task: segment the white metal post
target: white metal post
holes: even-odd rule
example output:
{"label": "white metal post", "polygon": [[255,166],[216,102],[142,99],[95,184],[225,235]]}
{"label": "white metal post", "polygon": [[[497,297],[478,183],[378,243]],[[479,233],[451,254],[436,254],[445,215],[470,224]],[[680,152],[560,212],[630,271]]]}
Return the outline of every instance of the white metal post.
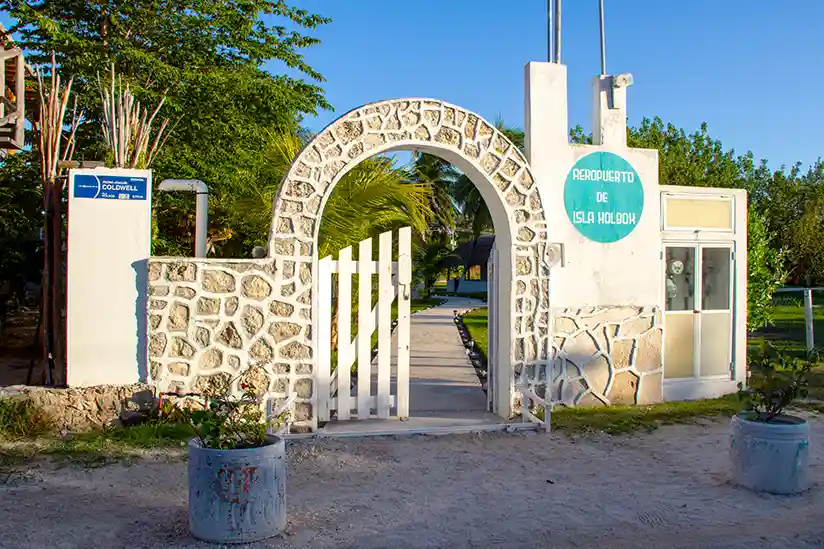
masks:
{"label": "white metal post", "polygon": [[806,328],[806,347],[808,351],[812,351],[814,348],[814,329],[813,318],[812,295],[812,288],[808,288],[804,290],[804,312]]}

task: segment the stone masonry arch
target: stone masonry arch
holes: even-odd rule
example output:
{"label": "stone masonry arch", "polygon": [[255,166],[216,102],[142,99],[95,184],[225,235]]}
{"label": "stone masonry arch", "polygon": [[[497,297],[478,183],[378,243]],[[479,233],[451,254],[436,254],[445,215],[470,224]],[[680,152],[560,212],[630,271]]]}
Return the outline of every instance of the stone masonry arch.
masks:
{"label": "stone masonry arch", "polygon": [[290,395],[295,395],[294,425],[299,428],[315,427],[318,388],[315,383],[317,350],[313,309],[317,261],[317,235],[323,208],[336,183],[353,166],[372,155],[397,150],[418,150],[439,156],[461,169],[477,186],[493,216],[498,254],[498,313],[497,364],[492,366],[493,409],[499,416],[510,417],[517,402],[512,389],[517,376],[524,372],[532,379],[539,364],[546,364],[550,351],[549,269],[544,261],[547,243],[545,210],[526,159],[506,137],[478,115],[452,105],[430,99],[403,99],[374,103],[349,112],[316,136],[295,159],[275,199],[267,259],[179,258],[151,257],[148,268],[148,369],[143,375],[159,392],[183,394],[214,388],[239,393],[242,385],[267,395],[272,405],[282,404]]}
{"label": "stone masonry arch", "polygon": [[495,227],[499,262],[499,320],[501,328],[497,345],[500,362],[494,370],[495,413],[507,418],[513,413],[515,380],[523,371],[534,375],[536,366],[547,362],[550,349],[549,269],[545,261],[547,240],[545,211],[527,161],[518,149],[491,124],[478,115],[454,105],[431,99],[397,99],[368,104],[344,115],[315,136],[294,160],[275,200],[269,243],[276,299],[269,309],[275,315],[273,332],[289,336],[274,343],[274,353],[295,367],[317,356],[317,342],[312,336],[314,282],[317,268],[317,241],[323,208],[334,187],[347,171],[366,158],[382,153],[403,150],[427,152],[443,158],[459,168],[473,181],[490,209]]}

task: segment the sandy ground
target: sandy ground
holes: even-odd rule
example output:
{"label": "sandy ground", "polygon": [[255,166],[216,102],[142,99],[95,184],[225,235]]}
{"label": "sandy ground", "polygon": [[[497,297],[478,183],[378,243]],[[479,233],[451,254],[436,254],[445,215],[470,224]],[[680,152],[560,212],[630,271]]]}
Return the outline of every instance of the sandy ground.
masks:
{"label": "sandy ground", "polygon": [[[727,470],[727,424],[722,422],[698,426],[672,426],[639,436],[568,438],[562,435],[522,434],[481,434],[456,436],[304,441],[290,444],[288,489],[289,527],[286,535],[251,547],[372,548],[474,547],[735,548],[824,547],[824,446],[824,421],[813,421],[812,472],[815,484],[807,494],[791,497],[759,495],[729,485]],[[39,462],[0,484],[0,548],[97,548],[214,547],[191,539],[187,534],[186,465],[178,454],[141,458],[129,463],[90,469]]]}

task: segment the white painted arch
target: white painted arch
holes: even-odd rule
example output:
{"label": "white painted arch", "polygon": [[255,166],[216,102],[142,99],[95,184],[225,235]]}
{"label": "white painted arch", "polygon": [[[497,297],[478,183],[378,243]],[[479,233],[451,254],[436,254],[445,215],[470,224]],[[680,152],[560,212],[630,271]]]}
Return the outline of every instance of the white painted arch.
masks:
{"label": "white painted arch", "polygon": [[514,388],[516,377],[547,363],[550,349],[549,269],[545,261],[547,240],[545,210],[528,163],[519,150],[491,124],[476,114],[456,106],[433,99],[396,99],[369,104],[350,111],[331,124],[311,140],[294,160],[280,188],[274,204],[268,252],[274,261],[276,292],[287,306],[282,309],[283,323],[300,326],[302,344],[311,348],[311,356],[316,360],[318,343],[312,336],[311,324],[316,317],[311,307],[316,290],[318,233],[323,209],[335,186],[345,174],[360,162],[377,154],[403,150],[426,152],[448,161],[464,172],[477,187],[489,208],[494,224],[499,262],[498,290],[498,364],[493,365],[494,413],[507,418],[513,414],[516,403]]}

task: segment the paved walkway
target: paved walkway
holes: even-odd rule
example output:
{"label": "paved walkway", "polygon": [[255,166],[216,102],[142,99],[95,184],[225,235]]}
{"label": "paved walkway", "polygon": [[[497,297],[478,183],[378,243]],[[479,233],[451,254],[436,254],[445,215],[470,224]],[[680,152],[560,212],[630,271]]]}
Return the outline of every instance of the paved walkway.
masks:
{"label": "paved walkway", "polygon": [[[475,369],[469,360],[454,321],[454,311],[464,312],[486,305],[478,299],[448,298],[445,304],[415,313],[411,318],[410,343],[410,416],[429,415],[434,412],[485,412],[487,404],[486,395],[483,391]],[[398,347],[393,336],[393,350]]]}
{"label": "paved walkway", "polygon": [[[329,433],[353,432],[374,433],[383,429],[394,430],[432,429],[497,424],[502,420],[487,411],[487,399],[475,370],[468,358],[453,319],[455,310],[462,312],[486,306],[481,300],[449,296],[443,304],[411,315],[410,327],[410,418],[399,427],[396,419],[330,422],[322,431]],[[397,351],[397,330],[392,336],[391,375],[391,393],[396,395]],[[377,393],[376,358],[373,362],[372,395]]]}

